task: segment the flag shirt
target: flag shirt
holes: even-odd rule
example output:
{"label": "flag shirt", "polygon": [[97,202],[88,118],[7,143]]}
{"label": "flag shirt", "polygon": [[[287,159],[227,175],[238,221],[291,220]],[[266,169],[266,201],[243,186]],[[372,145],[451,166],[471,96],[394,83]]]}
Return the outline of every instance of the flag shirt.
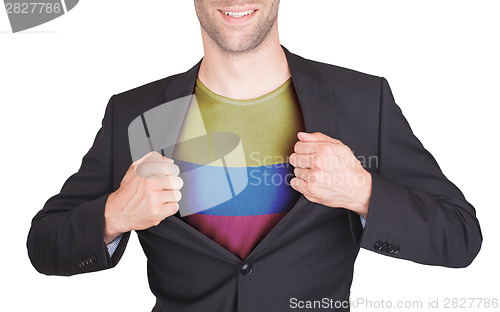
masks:
{"label": "flag shirt", "polygon": [[264,238],[295,204],[301,194],[290,187],[290,181],[293,176],[293,168],[289,163],[288,159],[297,141],[297,133],[304,130],[304,122],[299,102],[291,78],[279,88],[258,98],[247,100],[235,100],[217,94],[208,89],[198,78],[196,82],[194,95],[183,122],[172,157],[180,169],[184,184],[181,190],[182,198],[179,204],[183,221],[242,259],[246,258],[253,248]]}

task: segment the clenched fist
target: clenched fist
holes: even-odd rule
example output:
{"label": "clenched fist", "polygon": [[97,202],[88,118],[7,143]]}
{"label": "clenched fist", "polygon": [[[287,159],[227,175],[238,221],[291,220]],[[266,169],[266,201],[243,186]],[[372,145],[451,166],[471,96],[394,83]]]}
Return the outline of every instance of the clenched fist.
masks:
{"label": "clenched fist", "polygon": [[181,198],[180,190],[183,185],[182,179],[178,176],[180,171],[178,166],[174,164],[173,160],[165,157],[155,151],[147,154],[140,159],[134,162],[129,168],[121,182],[119,189],[109,195],[105,208],[105,225],[104,240],[107,245],[120,234],[133,230],[143,230],[158,225],[161,221],[177,212],[179,208],[178,202]]}
{"label": "clenched fist", "polygon": [[295,144],[294,152],[290,157],[290,164],[294,166],[294,173],[296,177],[290,181],[292,187],[301,193],[310,201],[333,207],[342,207],[354,211],[366,219],[371,192],[372,181],[371,174],[364,169],[349,147],[340,141],[318,132],[312,133],[299,132],[298,137],[300,141]]}

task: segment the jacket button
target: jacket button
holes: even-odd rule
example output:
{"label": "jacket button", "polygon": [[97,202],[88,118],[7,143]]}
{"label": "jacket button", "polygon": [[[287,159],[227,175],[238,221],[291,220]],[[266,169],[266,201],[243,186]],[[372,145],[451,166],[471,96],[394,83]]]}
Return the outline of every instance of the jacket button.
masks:
{"label": "jacket button", "polygon": [[381,247],[381,250],[385,252],[387,251],[389,244],[386,242],[384,242]]}
{"label": "jacket button", "polygon": [[377,241],[374,245],[374,249],[377,250],[381,250],[382,246],[382,242],[381,241]]}
{"label": "jacket button", "polygon": [[245,263],[241,266],[240,270],[241,274],[245,276],[247,276],[251,274],[253,270],[253,268],[251,264]]}
{"label": "jacket button", "polygon": [[88,266],[88,263],[85,261],[88,259],[81,259],[79,265],[81,268],[84,268]]}
{"label": "jacket button", "polygon": [[393,245],[393,254],[397,254],[399,252],[400,248],[398,245]]}
{"label": "jacket button", "polygon": [[89,259],[90,266],[91,265],[95,265],[97,261],[97,260],[95,256],[91,256]]}
{"label": "jacket button", "polygon": [[395,253],[394,252],[394,246],[395,245],[389,244],[387,248],[387,252],[391,254]]}

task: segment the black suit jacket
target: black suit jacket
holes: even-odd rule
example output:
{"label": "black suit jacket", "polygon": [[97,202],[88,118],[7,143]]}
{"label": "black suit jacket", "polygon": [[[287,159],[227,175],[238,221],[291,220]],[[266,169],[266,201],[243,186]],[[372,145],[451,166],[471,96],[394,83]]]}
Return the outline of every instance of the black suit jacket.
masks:
{"label": "black suit jacket", "polygon": [[[354,263],[360,247],[393,257],[425,264],[452,267],[467,267],[478,253],[482,240],[480,228],[474,209],[465,199],[460,190],[444,176],[435,160],[414,135],[395,102],[386,79],[334,66],[307,60],[291,53],[284,48],[308,132],[318,131],[340,140],[350,147],[371,174],[373,183],[366,226],[363,230],[358,215],[343,208],[333,208],[310,202],[302,196],[289,212],[243,261],[175,216],[167,218],[157,226],[137,233],[148,260],[148,274],[151,290],[158,299],[153,311],[289,311],[291,298],[302,300],[348,300]],[[132,160],[126,128],[137,116],[163,103],[192,94],[200,63],[190,70],[113,96],[107,105],[102,125],[91,148],[84,157],[79,171],[67,179],[60,193],[50,198],[33,220],[27,243],[30,260],[39,272],[51,275],[70,275],[112,268],[118,263],[124,252],[130,233],[125,233],[114,255],[110,258],[103,240],[104,210],[108,195],[117,189]]]}

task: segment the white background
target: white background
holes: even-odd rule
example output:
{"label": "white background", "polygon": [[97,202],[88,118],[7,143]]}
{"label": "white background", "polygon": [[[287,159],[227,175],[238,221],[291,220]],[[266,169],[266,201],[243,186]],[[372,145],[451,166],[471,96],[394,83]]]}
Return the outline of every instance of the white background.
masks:
{"label": "white background", "polygon": [[[64,181],[79,168],[83,156],[89,149],[99,128],[108,99],[112,95],[188,69],[202,57],[201,37],[192,1],[126,0],[83,0],[65,16],[22,33],[12,34],[4,9],[0,13],[0,75],[2,194],[0,277],[2,281],[0,311],[150,311],[155,301],[149,290],[146,275],[146,259],[134,233],[119,266],[111,270],[70,277],[50,277],[38,274],[29,262],[25,245],[31,219],[49,197],[59,192]],[[482,250],[472,265],[465,269],[453,269],[420,265],[361,250],[356,265],[351,297],[375,301],[422,300],[426,306],[428,298],[438,298],[443,305],[445,298],[499,298],[498,244],[500,176],[499,165],[499,84],[500,63],[498,1],[403,1],[399,0],[369,1],[283,0],[279,19],[281,43],[291,51],[305,57],[358,70],[387,78],[397,101],[417,136],[436,158],[447,177],[460,187],[468,200],[476,207],[484,238]],[[385,311],[362,306],[352,311]],[[455,311],[482,311],[476,308]],[[455,309],[434,309],[431,311],[449,311]]]}

